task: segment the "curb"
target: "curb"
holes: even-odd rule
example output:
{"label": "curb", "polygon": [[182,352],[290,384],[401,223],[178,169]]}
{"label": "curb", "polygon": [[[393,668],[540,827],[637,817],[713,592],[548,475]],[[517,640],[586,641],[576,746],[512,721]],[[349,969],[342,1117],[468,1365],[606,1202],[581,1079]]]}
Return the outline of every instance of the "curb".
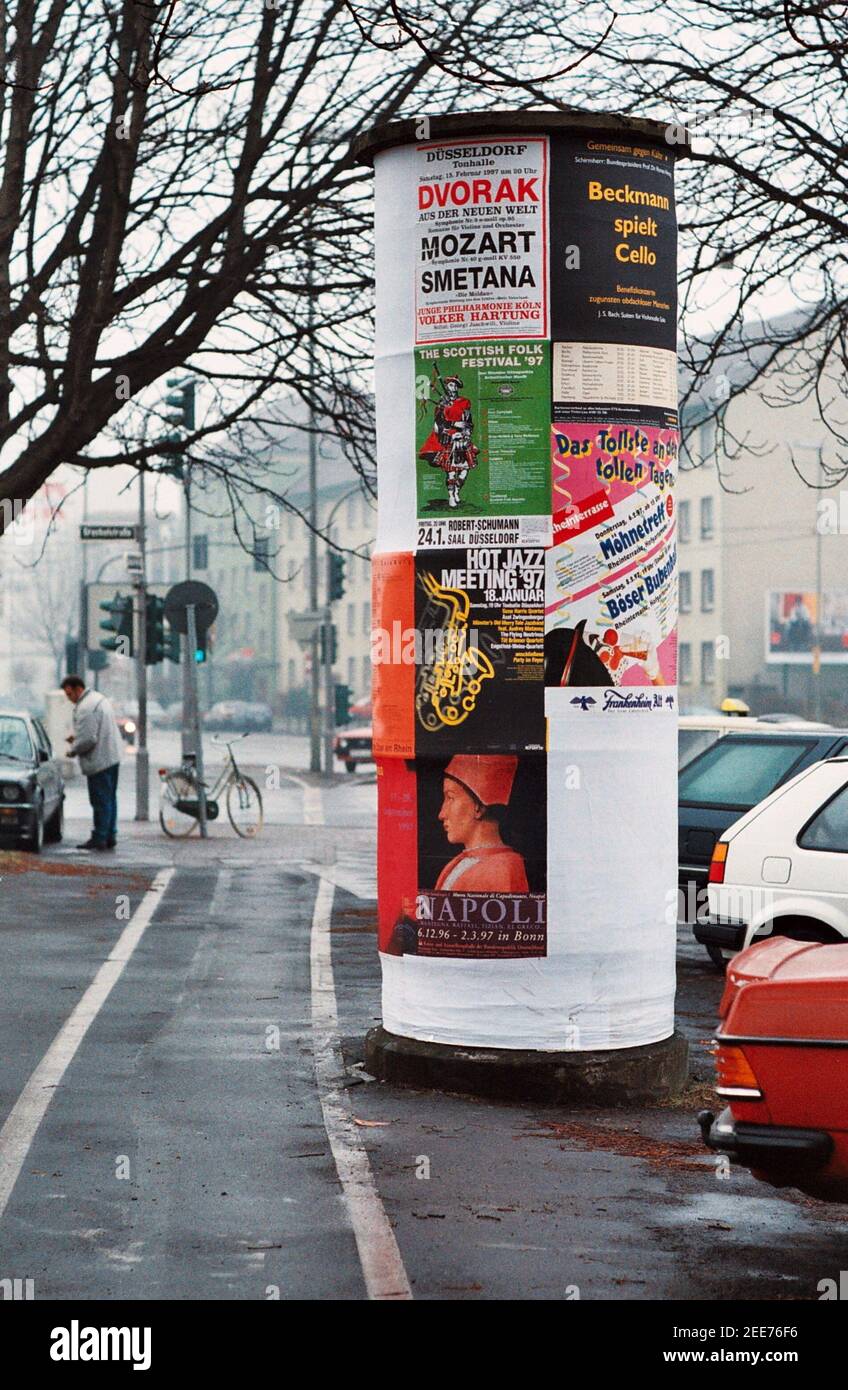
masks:
{"label": "curb", "polygon": [[433,1043],[391,1034],[381,1026],[368,1031],[365,1041],[365,1069],[378,1079],[402,1085],[467,1094],[488,1099],[555,1104],[584,1104],[622,1107],[663,1101],[680,1094],[688,1079],[688,1043],[680,1033],[651,1045],[607,1051],[583,1052],[559,1052],[465,1047]]}

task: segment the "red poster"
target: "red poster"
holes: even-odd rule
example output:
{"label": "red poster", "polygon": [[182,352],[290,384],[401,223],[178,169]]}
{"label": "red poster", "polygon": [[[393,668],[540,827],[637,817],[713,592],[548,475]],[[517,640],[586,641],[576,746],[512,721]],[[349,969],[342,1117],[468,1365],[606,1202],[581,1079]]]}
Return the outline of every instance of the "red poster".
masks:
{"label": "red poster", "polygon": [[372,561],[372,625],[371,643],[373,719],[373,752],[375,756],[414,756],[415,687],[416,671],[415,653],[414,557],[411,552],[376,554]]}

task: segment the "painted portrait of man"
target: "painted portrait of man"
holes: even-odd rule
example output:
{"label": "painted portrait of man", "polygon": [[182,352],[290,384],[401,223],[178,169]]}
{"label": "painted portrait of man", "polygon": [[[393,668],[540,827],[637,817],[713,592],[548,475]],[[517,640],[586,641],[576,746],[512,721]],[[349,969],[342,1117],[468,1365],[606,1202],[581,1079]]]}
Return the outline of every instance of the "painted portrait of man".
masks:
{"label": "painted portrait of man", "polygon": [[501,820],[510,800],[518,762],[516,756],[476,755],[455,755],[448,764],[443,777],[443,797],[438,819],[450,844],[461,848],[440,873],[435,891],[523,893],[529,891],[524,860],[518,852],[504,843],[501,832]]}

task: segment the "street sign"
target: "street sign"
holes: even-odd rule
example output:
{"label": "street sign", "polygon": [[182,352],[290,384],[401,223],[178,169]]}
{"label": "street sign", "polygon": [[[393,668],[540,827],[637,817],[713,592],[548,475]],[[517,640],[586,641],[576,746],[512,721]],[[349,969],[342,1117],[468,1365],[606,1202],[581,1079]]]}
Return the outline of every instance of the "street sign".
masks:
{"label": "street sign", "polygon": [[121,524],[89,524],[85,523],[80,525],[80,540],[85,541],[105,540],[110,541],[138,541],[138,526],[130,524],[125,525]]}
{"label": "street sign", "polygon": [[195,613],[195,622],[198,634],[204,634],[213,623],[217,615],[219,606],[217,596],[211,587],[199,581],[188,580],[174,585],[167,593],[165,599],[165,615],[171,627],[183,635],[188,633],[189,627],[187,610],[189,605],[193,605]]}
{"label": "street sign", "polygon": [[301,613],[291,612],[288,615],[289,630],[292,637],[301,647],[306,648],[311,645],[318,630],[324,621],[325,616],[323,612],[306,611]]}

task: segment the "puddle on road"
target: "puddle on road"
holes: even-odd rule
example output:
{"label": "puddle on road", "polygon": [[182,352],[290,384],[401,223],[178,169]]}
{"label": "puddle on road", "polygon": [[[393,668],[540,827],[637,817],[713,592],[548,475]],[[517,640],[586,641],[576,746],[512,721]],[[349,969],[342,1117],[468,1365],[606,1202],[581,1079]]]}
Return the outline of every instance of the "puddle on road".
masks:
{"label": "puddle on road", "polygon": [[783,1237],[794,1232],[810,1235],[815,1229],[811,1213],[793,1200],[794,1193],[787,1198],[769,1195],[768,1188],[763,1188],[763,1195],[746,1195],[737,1191],[709,1191],[680,1197],[672,1210],[658,1208],[651,1213],[651,1225],[698,1227],[714,1233],[717,1241],[726,1235],[746,1243],[760,1243],[764,1237],[778,1234]]}

